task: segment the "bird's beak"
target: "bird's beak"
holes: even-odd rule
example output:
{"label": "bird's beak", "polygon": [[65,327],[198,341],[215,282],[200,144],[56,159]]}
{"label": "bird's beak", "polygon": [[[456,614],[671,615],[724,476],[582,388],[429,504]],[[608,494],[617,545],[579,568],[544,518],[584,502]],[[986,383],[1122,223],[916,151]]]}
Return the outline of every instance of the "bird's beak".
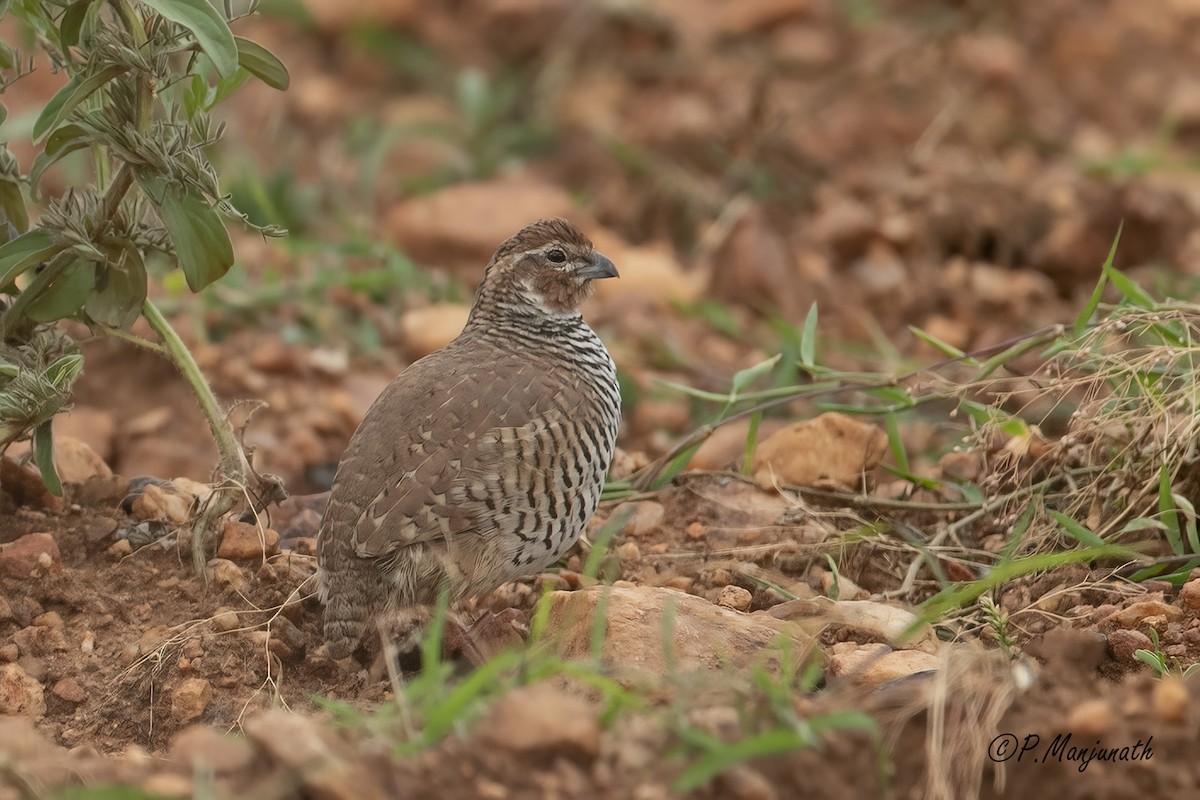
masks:
{"label": "bird's beak", "polygon": [[575,270],[575,276],[582,279],[598,279],[619,277],[619,273],[611,260],[598,252],[592,251],[587,258],[587,264]]}

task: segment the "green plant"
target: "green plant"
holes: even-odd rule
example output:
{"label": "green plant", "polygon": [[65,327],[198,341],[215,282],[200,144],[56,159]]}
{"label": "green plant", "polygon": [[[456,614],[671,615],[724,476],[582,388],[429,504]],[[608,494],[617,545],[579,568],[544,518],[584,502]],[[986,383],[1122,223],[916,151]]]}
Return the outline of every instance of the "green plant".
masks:
{"label": "green plant", "polygon": [[[211,123],[208,114],[252,75],[278,89],[287,88],[289,77],[282,63],[258,44],[231,34],[232,12],[219,12],[205,0],[19,0],[2,0],[0,14],[11,13],[68,81],[42,108],[31,128],[34,141],[42,146],[25,179],[8,148],[0,149],[0,202],[9,227],[19,234],[0,246],[0,291],[14,298],[0,318],[0,338],[11,351],[45,339],[48,324],[71,318],[139,343],[173,360],[191,385],[206,416],[220,452],[218,490],[200,512],[194,530],[196,567],[203,567],[203,542],[218,519],[246,495],[263,504],[283,494],[278,480],[257,475],[250,466],[235,433],[181,339],[147,295],[151,269],[156,259],[179,267],[193,293],[221,278],[234,263],[233,248],[223,217],[246,221],[223,193],[206,151],[221,138],[222,127]],[[11,397],[16,383],[41,383],[42,392],[28,395],[34,406],[6,419],[5,443],[32,434],[46,484],[58,489],[50,448],[49,420],[61,406],[72,374],[47,357],[4,357],[8,378],[0,389]],[[90,182],[74,186],[58,197],[44,197],[41,178],[56,161],[79,150],[91,158]],[[28,70],[9,44],[0,44],[0,62],[10,83]],[[162,344],[135,338],[126,332],[140,315],[155,332]],[[27,186],[30,197],[43,205],[35,227],[30,228],[21,188]],[[256,228],[265,235],[281,235],[279,228]],[[39,380],[21,377],[31,370]]]}
{"label": "green plant", "polygon": [[1195,663],[1183,668],[1177,659],[1166,655],[1161,648],[1158,631],[1150,627],[1149,634],[1154,649],[1139,649],[1134,651],[1134,657],[1151,667],[1156,678],[1161,679],[1171,672],[1186,678],[1200,671],[1200,663]]}

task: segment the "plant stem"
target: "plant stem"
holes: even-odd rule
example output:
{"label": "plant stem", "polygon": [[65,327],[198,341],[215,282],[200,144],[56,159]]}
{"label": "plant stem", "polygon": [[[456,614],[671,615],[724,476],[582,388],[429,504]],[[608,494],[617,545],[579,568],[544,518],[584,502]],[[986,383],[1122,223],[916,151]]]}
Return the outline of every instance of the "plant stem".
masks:
{"label": "plant stem", "polygon": [[142,313],[150,326],[162,339],[162,345],[169,357],[177,366],[192,389],[209,425],[210,429],[218,448],[222,467],[242,476],[249,470],[246,460],[232,428],[228,423],[211,388],[201,372],[191,353],[170,324],[151,300],[147,299],[143,305]]}
{"label": "plant stem", "polygon": [[152,328],[162,339],[162,345],[169,359],[174,362],[191,388],[201,408],[219,452],[218,481],[207,501],[203,503],[193,525],[191,546],[193,567],[197,574],[205,575],[207,540],[214,535],[220,518],[234,507],[240,496],[249,495],[254,491],[247,485],[255,476],[233,429],[191,353],[170,324],[151,300],[147,299],[142,306],[142,314]]}

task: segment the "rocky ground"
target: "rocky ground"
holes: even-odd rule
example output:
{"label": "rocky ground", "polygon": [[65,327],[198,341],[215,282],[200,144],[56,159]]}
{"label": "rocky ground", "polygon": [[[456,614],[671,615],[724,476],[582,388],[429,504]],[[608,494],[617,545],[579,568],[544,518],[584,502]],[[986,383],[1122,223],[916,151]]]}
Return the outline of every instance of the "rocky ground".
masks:
{"label": "rocky ground", "polygon": [[[585,309],[617,360],[626,389],[618,478],[660,457],[719,408],[663,386],[663,380],[724,394],[736,372],[791,346],[813,302],[820,308],[820,364],[898,375],[941,357],[907,328],[913,324],[963,351],[992,345],[1079,313],[1121,223],[1117,265],[1161,295],[1192,298],[1200,260],[1194,150],[1200,123],[1200,7],[1176,0],[1150,14],[1124,1],[830,3],[805,0],[621,4],[478,0],[434,12],[412,2],[307,2],[277,3],[238,30],[276,50],[293,72],[289,93],[248,85],[233,100],[223,160],[234,199],[270,197],[251,209],[293,229],[284,245],[238,236],[239,267],[202,299],[161,294],[223,400],[266,400],[245,432],[260,469],[282,475],[294,497],[255,524],[229,521],[203,576],[193,574],[186,521],[216,462],[205,424],[184,383],[153,353],[77,330],[87,361],[69,412],[55,421],[66,498],[53,497],[11,451],[0,480],[0,797],[52,796],[76,786],[130,785],[151,796],[266,797],[668,797],[683,792],[692,767],[754,745],[694,796],[1099,796],[1196,790],[1197,684],[1174,674],[1159,681],[1134,651],[1159,649],[1179,670],[1200,660],[1200,582],[1124,581],[1107,565],[1065,565],[1013,582],[996,598],[1013,640],[1004,644],[980,615],[906,630],[938,584],[901,534],[876,535],[874,526],[893,522],[924,533],[962,516],[887,504],[954,499],[901,493],[882,428],[796,402],[764,418],[750,475],[728,471],[743,454],[749,420],[718,429],[671,485],[606,502],[588,544],[616,534],[590,566],[584,546],[555,572],[504,588],[460,611],[468,620],[515,608],[480,637],[496,653],[538,627],[537,598],[552,589],[541,644],[492,677],[496,689],[454,699],[453,686],[378,682],[320,655],[319,607],[312,597],[313,537],[333,465],[368,405],[396,372],[456,334],[480,270],[497,243],[535,216],[576,217],[622,271]],[[935,412],[904,419],[900,433],[921,477],[948,480],[974,468],[971,454],[946,455],[963,431]],[[960,528],[962,553],[997,552],[1013,522],[998,515]],[[48,96],[58,78],[42,70],[7,89],[10,116]],[[975,579],[969,558],[942,560],[951,580]],[[421,742],[447,708],[456,711],[440,736]],[[603,643],[593,646],[597,608],[606,614]],[[482,74],[489,106],[468,91]],[[470,668],[451,651],[447,660],[459,678]]]}

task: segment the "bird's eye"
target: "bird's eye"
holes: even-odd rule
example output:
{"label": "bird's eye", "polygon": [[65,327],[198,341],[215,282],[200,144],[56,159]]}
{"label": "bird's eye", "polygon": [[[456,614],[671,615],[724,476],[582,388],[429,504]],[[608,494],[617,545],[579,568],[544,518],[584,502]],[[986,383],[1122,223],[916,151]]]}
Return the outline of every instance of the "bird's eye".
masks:
{"label": "bird's eye", "polygon": [[564,263],[566,260],[566,256],[563,250],[555,248],[545,253],[548,260],[555,263]]}

